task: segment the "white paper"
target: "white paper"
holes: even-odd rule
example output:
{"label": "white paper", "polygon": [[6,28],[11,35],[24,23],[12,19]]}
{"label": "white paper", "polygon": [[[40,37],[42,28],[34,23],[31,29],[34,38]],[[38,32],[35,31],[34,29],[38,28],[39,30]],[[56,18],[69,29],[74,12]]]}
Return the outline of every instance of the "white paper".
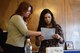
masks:
{"label": "white paper", "polygon": [[43,37],[45,38],[43,39],[52,39],[52,37],[55,33],[55,28],[41,28],[41,32]]}
{"label": "white paper", "polygon": [[47,47],[46,49],[46,53],[63,53],[63,47]]}

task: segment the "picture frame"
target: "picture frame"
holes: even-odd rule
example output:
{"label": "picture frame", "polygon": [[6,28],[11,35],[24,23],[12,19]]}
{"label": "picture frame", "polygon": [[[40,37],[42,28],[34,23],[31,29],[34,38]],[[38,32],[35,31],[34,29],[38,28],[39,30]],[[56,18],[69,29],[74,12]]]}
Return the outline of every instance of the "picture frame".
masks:
{"label": "picture frame", "polygon": [[74,48],[73,42],[71,41],[66,41],[66,44],[67,50],[73,50]]}

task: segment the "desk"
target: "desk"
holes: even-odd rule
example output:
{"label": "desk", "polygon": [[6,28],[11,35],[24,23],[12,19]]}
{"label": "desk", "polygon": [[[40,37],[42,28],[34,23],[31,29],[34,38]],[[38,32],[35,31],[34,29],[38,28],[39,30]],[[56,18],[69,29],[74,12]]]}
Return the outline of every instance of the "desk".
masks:
{"label": "desk", "polygon": [[80,53],[80,50],[65,50],[64,53]]}
{"label": "desk", "polygon": [[[64,50],[64,53],[80,53],[80,50]],[[37,53],[35,50],[33,53]]]}

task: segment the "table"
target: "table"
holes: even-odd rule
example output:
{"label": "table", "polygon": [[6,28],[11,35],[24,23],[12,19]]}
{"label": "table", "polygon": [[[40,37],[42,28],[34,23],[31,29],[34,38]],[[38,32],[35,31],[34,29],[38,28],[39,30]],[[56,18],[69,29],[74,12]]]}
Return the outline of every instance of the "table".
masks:
{"label": "table", "polygon": [[[80,50],[64,50],[64,53],[80,53]],[[37,53],[37,51],[32,52],[35,53]]]}
{"label": "table", "polygon": [[80,50],[64,50],[64,53],[80,53]]}

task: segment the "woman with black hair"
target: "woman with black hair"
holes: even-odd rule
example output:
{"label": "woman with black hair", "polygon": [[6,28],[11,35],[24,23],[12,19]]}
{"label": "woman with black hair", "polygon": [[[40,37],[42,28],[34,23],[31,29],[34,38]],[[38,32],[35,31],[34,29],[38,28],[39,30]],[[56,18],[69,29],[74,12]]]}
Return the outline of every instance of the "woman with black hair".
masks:
{"label": "woman with black hair", "polygon": [[[56,23],[56,20],[55,22],[54,17],[52,13],[49,9],[44,9],[41,13],[38,27],[37,31],[41,31],[41,27],[48,28],[55,28],[55,34],[51,37],[53,37],[53,39],[49,39],[45,40],[44,37],[38,36],[36,38],[36,45],[39,46],[40,46],[39,51],[38,53],[46,53],[46,47],[55,47],[59,46],[58,43],[63,43],[64,42],[63,37],[63,33],[60,25]],[[40,44],[39,42],[41,41],[37,41],[41,38],[42,39]],[[38,38],[39,38],[39,39],[38,40]]]}

